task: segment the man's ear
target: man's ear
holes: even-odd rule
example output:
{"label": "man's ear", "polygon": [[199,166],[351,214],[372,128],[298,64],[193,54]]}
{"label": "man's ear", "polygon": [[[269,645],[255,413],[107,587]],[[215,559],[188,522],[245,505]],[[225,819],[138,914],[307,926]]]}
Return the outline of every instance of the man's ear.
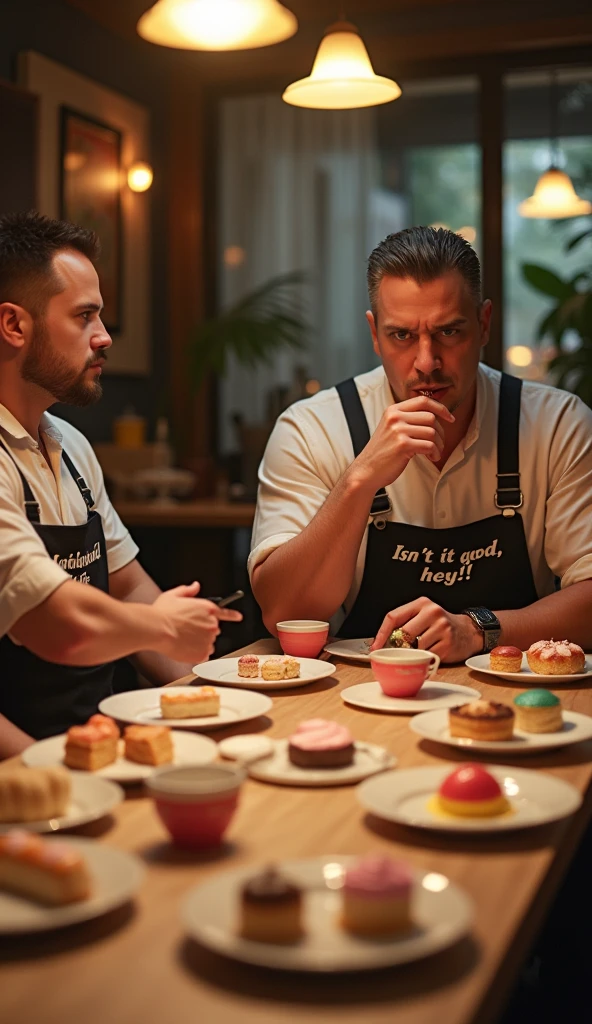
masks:
{"label": "man's ear", "polygon": [[8,302],[0,303],[0,339],[11,346],[16,350],[20,350],[26,342],[32,327],[32,319],[30,314],[21,306]]}
{"label": "man's ear", "polygon": [[485,299],[482,304],[479,313],[479,319],[481,331],[481,347],[485,347],[489,341],[492,312],[492,303],[490,299]]}
{"label": "man's ear", "polygon": [[367,310],[365,315],[370,328],[373,347],[376,354],[380,357],[381,353],[378,345],[376,321],[373,313],[369,310]]}

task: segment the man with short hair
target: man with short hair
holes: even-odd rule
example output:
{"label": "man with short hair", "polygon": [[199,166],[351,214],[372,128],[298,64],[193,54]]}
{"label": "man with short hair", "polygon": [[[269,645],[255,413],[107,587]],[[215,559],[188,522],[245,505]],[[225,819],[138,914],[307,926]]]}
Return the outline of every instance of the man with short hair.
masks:
{"label": "man with short hair", "polygon": [[402,629],[423,649],[433,650],[444,662],[456,662],[504,643],[523,648],[540,639],[565,637],[584,646],[592,647],[592,413],[576,396],[533,382],[522,382],[478,362],[489,336],[492,302],[482,300],[479,261],[469,243],[450,231],[419,226],[389,236],[373,250],[368,262],[369,324],[374,348],[382,366],[294,405],[278,419],[261,464],[258,504],[249,567],[254,592],[272,633],[277,621],[301,617],[331,620],[332,632],[347,638],[375,637],[373,648],[384,647],[393,629]]}
{"label": "man with short hair", "polygon": [[138,550],[107,497],[100,468],[89,442],[72,426],[45,411],[57,401],[85,407],[101,398],[100,374],[112,341],[101,321],[102,302],[95,264],[100,246],[94,233],[32,213],[0,217],[0,758],[18,753],[33,741],[87,720],[102,699],[112,693],[113,661],[134,654],[142,673],[159,685],[189,672],[191,664],[208,659],[222,619],[238,621],[241,615],[196,598],[200,586],[196,582],[162,593],[136,560]]}

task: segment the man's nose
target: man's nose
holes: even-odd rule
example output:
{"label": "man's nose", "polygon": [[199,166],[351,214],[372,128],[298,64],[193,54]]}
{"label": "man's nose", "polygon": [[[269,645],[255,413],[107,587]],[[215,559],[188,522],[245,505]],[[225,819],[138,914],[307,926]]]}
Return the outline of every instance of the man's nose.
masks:
{"label": "man's nose", "polygon": [[414,362],[414,367],[418,372],[427,376],[437,369],[441,368],[441,360],[433,340],[429,334],[420,336],[417,350]]}
{"label": "man's nose", "polygon": [[107,348],[111,347],[113,342],[111,337],[101,321],[100,326],[94,334],[91,340],[91,344],[94,349]]}

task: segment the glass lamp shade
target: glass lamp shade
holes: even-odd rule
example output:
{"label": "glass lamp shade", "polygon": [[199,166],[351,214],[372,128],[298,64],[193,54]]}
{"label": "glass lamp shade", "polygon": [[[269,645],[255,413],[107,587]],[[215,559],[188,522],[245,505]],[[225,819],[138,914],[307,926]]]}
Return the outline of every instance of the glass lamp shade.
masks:
{"label": "glass lamp shade", "polygon": [[318,49],[310,76],[295,82],[288,86],[283,94],[284,101],[295,106],[320,109],[351,109],[377,105],[393,101],[401,95],[401,89],[395,81],[375,74],[365,46],[355,26],[347,22],[337,22],[329,27]]}
{"label": "glass lamp shade", "polygon": [[566,218],[588,214],[592,212],[592,203],[579,197],[575,192],[571,179],[566,173],[555,167],[551,167],[540,176],[535,187],[534,194],[519,204],[518,210],[521,215],[528,218],[555,219]]}
{"label": "glass lamp shade", "polygon": [[269,45],[283,41],[295,33],[298,25],[296,17],[277,0],[159,0],[138,20],[137,29],[140,36],[152,43],[175,48],[201,50],[223,50],[246,49]]}

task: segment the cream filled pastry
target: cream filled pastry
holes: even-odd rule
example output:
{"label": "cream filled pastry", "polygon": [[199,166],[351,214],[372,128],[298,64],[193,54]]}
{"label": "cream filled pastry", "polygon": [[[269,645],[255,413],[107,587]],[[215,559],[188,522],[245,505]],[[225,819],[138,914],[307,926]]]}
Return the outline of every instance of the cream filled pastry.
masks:
{"label": "cream filled pastry", "polygon": [[368,936],[390,934],[408,929],[411,925],[410,906],[413,882],[412,874],[404,863],[381,855],[370,855],[361,859],[350,869],[346,871],[342,889],[343,907],[342,923],[344,928],[354,933]]}
{"label": "cream filled pastry", "polygon": [[319,718],[301,722],[295,733],[288,740],[288,755],[291,763],[304,768],[335,768],[350,765],[354,757],[354,743],[352,735],[347,728],[332,721]]}
{"label": "cream filled pastry", "polygon": [[482,765],[467,763],[446,776],[439,789],[436,799],[438,808],[448,814],[463,817],[481,817],[496,816],[509,810],[509,803],[496,779]]}
{"label": "cream filled pastry", "polygon": [[558,697],[549,690],[543,689],[532,689],[519,694],[514,700],[517,728],[527,732],[536,733],[546,733],[560,731],[563,725],[561,703]]}
{"label": "cream filled pastry", "polygon": [[529,666],[534,673],[545,675],[550,675],[584,673],[585,669],[585,655],[583,649],[578,645],[565,640],[560,641],[548,640],[541,640],[531,645],[527,652],[527,658]]}

